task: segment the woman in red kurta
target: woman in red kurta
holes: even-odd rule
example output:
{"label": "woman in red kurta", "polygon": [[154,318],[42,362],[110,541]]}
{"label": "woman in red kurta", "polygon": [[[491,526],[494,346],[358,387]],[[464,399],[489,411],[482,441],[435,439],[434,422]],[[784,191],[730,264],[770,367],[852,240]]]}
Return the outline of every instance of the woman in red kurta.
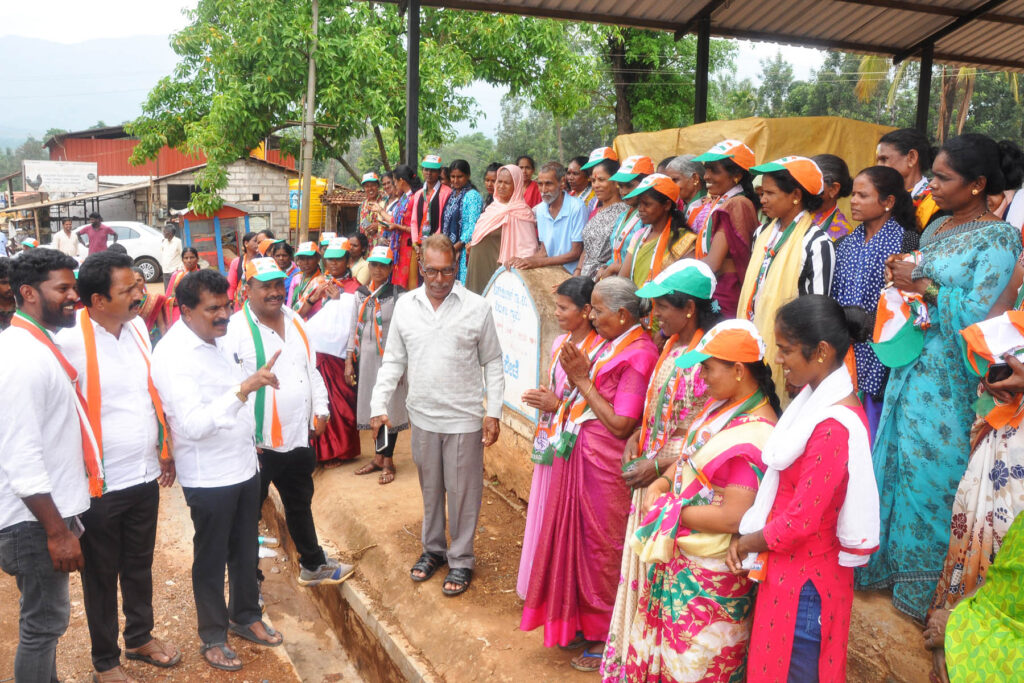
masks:
{"label": "woman in red kurta", "polygon": [[747,512],[729,549],[729,565],[736,573],[752,568],[751,577],[760,581],[747,664],[749,681],[845,681],[847,643],[853,595],[853,567],[863,564],[878,545],[878,495],[871,463],[867,421],[843,361],[852,341],[859,341],[866,331],[848,320],[842,306],[827,297],[808,294],[780,308],[776,321],[777,358],[789,383],[804,388],[787,409],[763,452],[767,469],[753,507]]}

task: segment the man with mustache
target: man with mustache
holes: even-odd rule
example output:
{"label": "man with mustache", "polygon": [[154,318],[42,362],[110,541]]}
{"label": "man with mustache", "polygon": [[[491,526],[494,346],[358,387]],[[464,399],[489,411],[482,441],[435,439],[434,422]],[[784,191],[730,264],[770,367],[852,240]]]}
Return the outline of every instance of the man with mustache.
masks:
{"label": "man with mustache", "polygon": [[[243,662],[227,644],[228,632],[263,646],[279,646],[284,637],[262,621],[257,576],[260,481],[253,435],[256,427],[249,400],[262,387],[280,388],[273,367],[279,353],[272,354],[264,365],[250,375],[222,346],[234,306],[228,296],[228,280],[216,270],[198,270],[184,276],[175,290],[182,316],[161,341],[153,354],[153,381],[163,404],[174,447],[176,472],[189,507],[195,532],[192,577],[202,655],[214,669],[240,671]],[[230,606],[224,600],[224,566],[229,574]]]}
{"label": "man with mustache", "polygon": [[287,526],[300,558],[299,585],[338,584],[350,577],[355,568],[327,557],[318,542],[311,509],[314,486],[312,475],[316,466],[316,456],[310,445],[311,433],[317,437],[324,433],[329,419],[327,388],[315,364],[315,356],[301,317],[285,305],[285,274],[271,257],[250,260],[246,270],[249,298],[243,309],[232,315],[224,342],[225,349],[239,360],[246,372],[253,372],[265,364],[268,357],[279,353],[274,369],[279,382],[279,388],[258,390],[254,398],[255,438],[260,466],[260,506],[267,496],[271,482],[278,489],[284,507]]}
{"label": "man with mustache", "polygon": [[84,415],[84,402],[75,389],[76,373],[52,338],[56,330],[75,325],[75,260],[55,250],[42,247],[26,251],[10,261],[10,280],[19,309],[9,328],[0,334],[0,357],[9,360],[0,366],[0,458],[0,568],[16,578],[20,595],[19,642],[12,669],[16,681],[57,681],[56,652],[58,641],[70,622],[69,573],[83,568],[83,558],[78,538],[83,528],[77,516],[89,509],[90,487],[99,495],[104,484],[94,436]]}
{"label": "man with mustache", "polygon": [[56,334],[56,341],[79,376],[79,388],[86,399],[88,415],[102,455],[105,488],[102,497],[94,498],[81,519],[88,532],[80,539],[85,565],[82,571],[83,594],[96,682],[130,680],[121,668],[118,641],[118,580],[121,587],[126,657],[164,668],[175,666],[182,656],[178,648],[153,636],[152,569],[158,515],[159,485],[169,487],[175,479],[175,468],[164,429],[164,415],[150,377],[151,348],[148,332],[138,313],[142,299],[129,256],[110,250],[88,256],[78,271],[78,291],[85,308],[78,313],[77,324]]}
{"label": "man with mustache", "polygon": [[550,162],[542,166],[536,181],[542,201],[533,208],[537,223],[539,243],[537,250],[533,256],[517,259],[512,264],[514,268],[525,269],[561,265],[570,273],[574,272],[583,249],[582,230],[587,220],[588,212],[583,202],[562,189],[562,182],[566,173],[565,167],[556,162]]}

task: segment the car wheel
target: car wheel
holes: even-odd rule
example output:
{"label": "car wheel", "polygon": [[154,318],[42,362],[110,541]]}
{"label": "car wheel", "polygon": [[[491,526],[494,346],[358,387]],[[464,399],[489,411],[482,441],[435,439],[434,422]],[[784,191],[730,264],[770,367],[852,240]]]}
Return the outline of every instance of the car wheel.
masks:
{"label": "car wheel", "polygon": [[161,280],[162,272],[159,263],[154,259],[150,257],[141,257],[135,260],[134,265],[142,270],[146,282],[153,283],[157,282]]}

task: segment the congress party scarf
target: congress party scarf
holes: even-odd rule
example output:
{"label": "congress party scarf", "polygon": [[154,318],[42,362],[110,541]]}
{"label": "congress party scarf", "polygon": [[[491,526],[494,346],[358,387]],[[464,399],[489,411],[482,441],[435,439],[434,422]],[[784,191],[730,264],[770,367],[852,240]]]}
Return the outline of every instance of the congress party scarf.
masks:
{"label": "congress party scarf", "polygon": [[[645,410],[638,442],[643,453],[651,453],[654,458],[671,436],[670,431],[664,427],[670,423],[679,388],[687,371],[678,367],[673,367],[667,382],[659,387],[652,382],[648,387],[645,403]],[[672,356],[672,352],[679,339],[679,335],[672,335],[665,343],[663,350],[651,375],[652,379],[657,376],[666,361]],[[703,336],[704,332],[698,328],[685,351],[692,350]],[[675,356],[669,362],[675,363]]]}
{"label": "congress party scarf", "polygon": [[[551,413],[542,413],[539,418],[530,459],[536,464],[551,465],[553,461],[554,450],[558,440],[558,435],[563,425],[561,421],[564,415],[561,409],[571,392],[567,381],[559,397],[560,407]],[[603,344],[603,340],[595,331],[591,330],[583,341],[577,346],[586,353],[591,360]],[[548,380],[548,387],[552,392],[557,393],[555,379],[556,367],[560,357],[562,347],[560,343],[549,365]],[[565,335],[563,342],[569,339],[569,335]]]}
{"label": "congress party scarf", "polygon": [[703,205],[696,217],[693,227],[698,236],[696,244],[696,258],[701,259],[707,256],[710,251],[713,235],[711,227],[712,214],[733,197],[742,193],[743,189],[740,185],[736,185],[718,198],[710,199]]}
{"label": "congress party scarf", "polygon": [[101,497],[105,487],[103,465],[99,446],[91,425],[84,398],[78,386],[78,373],[53,342],[48,331],[30,316],[22,311],[18,311],[12,319],[11,326],[25,330],[35,339],[46,347],[55,357],[72,383],[75,393],[76,409],[79,420],[82,437],[83,458],[88,476],[90,496]]}
{"label": "congress party scarf", "polygon": [[[247,301],[244,309],[246,318],[254,344],[257,369],[262,368],[267,364],[267,358],[261,332],[252,315]],[[259,443],[264,443],[264,432],[266,393],[267,386],[257,390],[254,405],[254,413],[256,425],[255,440]],[[277,448],[283,445],[283,432],[278,409],[276,391],[273,391],[271,414],[271,435],[270,444],[271,448]],[[305,346],[308,358],[312,359],[309,342],[304,331],[296,319],[292,317],[292,322]]]}
{"label": "congress party scarf", "polygon": [[365,316],[367,308],[371,300],[373,301],[372,319],[376,345],[379,356],[383,358],[384,347],[382,311],[379,298],[391,284],[387,280],[382,285],[369,294],[360,305],[357,316],[357,330],[355,340],[355,359],[359,360],[361,339],[367,321]]}

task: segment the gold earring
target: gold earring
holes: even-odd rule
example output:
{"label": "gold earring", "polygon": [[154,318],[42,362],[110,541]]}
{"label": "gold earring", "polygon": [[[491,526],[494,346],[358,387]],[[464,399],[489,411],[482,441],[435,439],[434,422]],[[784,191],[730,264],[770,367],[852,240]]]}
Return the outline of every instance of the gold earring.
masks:
{"label": "gold earring", "polygon": [[624,324],[624,318],[620,316],[620,324]]}
{"label": "gold earring", "polygon": [[690,314],[689,312],[686,316],[687,319],[690,319],[692,316],[691,312]]}
{"label": "gold earring", "polygon": [[797,205],[799,204],[799,200],[794,199],[793,201],[793,205]]}
{"label": "gold earring", "polygon": [[972,195],[976,195],[975,196],[979,194],[979,190],[976,188],[974,189],[972,189]]}
{"label": "gold earring", "polygon": [[889,207],[885,207],[885,211],[888,212],[890,211],[890,208]]}
{"label": "gold earring", "polygon": [[741,382],[742,381],[742,377],[741,376],[737,376],[736,379],[737,382]]}
{"label": "gold earring", "polygon": [[819,364],[823,364],[824,361],[822,356],[819,356],[818,361]]}

